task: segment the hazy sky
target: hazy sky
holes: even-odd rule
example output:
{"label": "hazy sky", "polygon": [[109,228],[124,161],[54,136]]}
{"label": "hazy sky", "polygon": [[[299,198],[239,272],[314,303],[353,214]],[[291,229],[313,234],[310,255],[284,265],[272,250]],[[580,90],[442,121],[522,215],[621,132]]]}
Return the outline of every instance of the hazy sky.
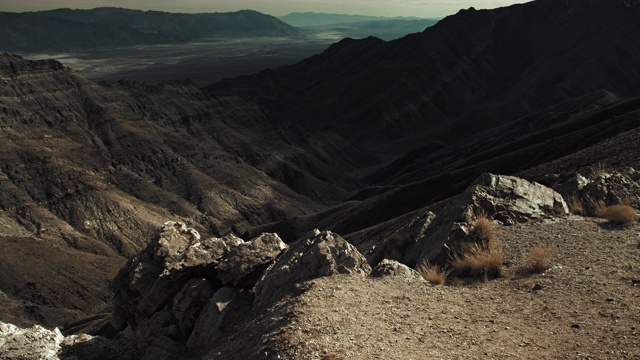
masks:
{"label": "hazy sky", "polygon": [[91,8],[109,6],[148,10],[159,10],[173,12],[221,12],[251,9],[278,16],[294,12],[308,11],[370,15],[395,16],[440,17],[455,13],[462,8],[468,8],[472,6],[478,9],[487,8],[492,8],[527,2],[520,0],[479,0],[475,1],[461,0],[255,0],[251,1],[247,0],[0,0],[0,11],[28,11],[52,9],[64,7],[69,8]]}

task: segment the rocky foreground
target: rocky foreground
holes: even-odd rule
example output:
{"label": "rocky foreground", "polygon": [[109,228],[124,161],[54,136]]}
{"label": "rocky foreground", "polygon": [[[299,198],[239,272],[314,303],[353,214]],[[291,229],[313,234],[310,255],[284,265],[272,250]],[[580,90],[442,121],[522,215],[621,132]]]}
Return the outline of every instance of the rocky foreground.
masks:
{"label": "rocky foreground", "polygon": [[[158,237],[126,264],[111,284],[115,310],[111,318],[112,333],[99,336],[80,334],[65,337],[57,328],[51,331],[38,326],[25,330],[3,323],[0,336],[0,359],[42,358],[47,359],[106,359],[115,357],[125,359],[306,358],[329,359],[354,358],[382,358],[415,359],[427,357],[450,358],[635,358],[640,356],[638,336],[640,284],[640,226],[634,209],[632,222],[622,224],[597,218],[569,215],[569,206],[557,191],[519,178],[484,174],[464,193],[419,220],[396,219],[416,231],[391,251],[389,240],[381,252],[360,250],[333,232],[315,230],[294,243],[286,244],[276,234],[266,233],[246,242],[234,236],[203,239],[197,231],[179,222],[166,222]],[[450,276],[441,287],[425,281],[425,275],[389,257],[406,262],[444,264],[461,244],[476,242],[477,223],[486,216],[505,250],[500,279]],[[591,179],[578,175],[557,187],[573,205],[571,210],[590,213],[589,205],[621,203],[637,195],[638,186],[635,172],[592,175]],[[545,269],[531,271],[531,250],[546,248]],[[574,195],[590,200],[579,210]]]}

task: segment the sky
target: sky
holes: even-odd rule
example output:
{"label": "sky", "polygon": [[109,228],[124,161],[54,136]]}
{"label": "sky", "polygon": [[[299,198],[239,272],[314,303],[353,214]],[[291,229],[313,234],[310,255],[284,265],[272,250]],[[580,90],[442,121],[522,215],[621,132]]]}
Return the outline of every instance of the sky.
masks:
{"label": "sky", "polygon": [[514,0],[478,0],[474,1],[462,0],[251,0],[101,0],[0,0],[0,11],[8,11],[15,12],[45,10],[59,8],[67,8],[88,9],[98,7],[121,7],[133,9],[154,10],[173,12],[224,12],[250,9],[277,16],[281,16],[293,12],[320,12],[383,16],[409,16],[431,18],[438,18],[456,13],[460,9],[474,7],[478,9],[488,9],[530,1]]}

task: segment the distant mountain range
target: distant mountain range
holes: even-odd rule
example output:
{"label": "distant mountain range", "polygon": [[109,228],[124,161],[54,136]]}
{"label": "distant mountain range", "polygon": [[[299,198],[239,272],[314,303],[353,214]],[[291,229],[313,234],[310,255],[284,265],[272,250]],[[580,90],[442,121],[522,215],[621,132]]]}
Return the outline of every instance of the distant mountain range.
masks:
{"label": "distant mountain range", "polygon": [[274,17],[250,10],[226,13],[183,14],[152,11],[145,11],[116,8],[98,8],[90,10],[80,10],[62,9],[47,11],[18,13],[0,12],[0,50],[20,53],[25,52],[66,51],[77,49],[136,45],[181,43],[208,37],[226,37],[299,36],[298,30]]}
{"label": "distant mountain range", "polygon": [[295,12],[277,18],[293,26],[316,26],[358,22],[383,21],[399,20],[404,21],[413,21],[418,20],[422,21],[427,20],[437,21],[439,19],[427,19],[415,17],[394,17],[372,16],[359,15],[339,14],[327,13],[305,12]]}
{"label": "distant mountain range", "polygon": [[303,13],[293,13],[279,18],[283,21],[312,33],[333,33],[338,34],[342,37],[361,38],[372,36],[385,40],[391,40],[399,38],[412,33],[421,32],[437,23],[438,19],[427,19],[411,17],[385,17],[320,13],[307,12]]}

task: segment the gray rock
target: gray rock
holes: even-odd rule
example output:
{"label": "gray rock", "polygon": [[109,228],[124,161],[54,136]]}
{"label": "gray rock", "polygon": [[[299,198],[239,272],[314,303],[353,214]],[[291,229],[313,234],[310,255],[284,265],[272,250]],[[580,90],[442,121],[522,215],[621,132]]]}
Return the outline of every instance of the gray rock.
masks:
{"label": "gray rock", "polygon": [[444,259],[448,254],[447,246],[466,239],[479,213],[484,212],[490,217],[498,220],[505,224],[509,224],[547,217],[569,214],[568,207],[562,196],[553,190],[540,184],[515,177],[489,174],[485,173],[469,186],[466,191],[450,200],[448,205],[439,212],[426,233],[419,241],[421,245],[421,252],[416,252],[411,262],[420,263],[424,261],[437,262]]}
{"label": "gray rock", "polygon": [[358,233],[349,237],[349,241],[356,241],[360,243],[376,244],[371,249],[362,251],[370,265],[374,266],[384,259],[391,259],[406,263],[410,262],[411,255],[420,251],[420,245],[419,241],[426,233],[436,216],[432,211],[424,211],[422,212],[417,212],[408,216],[402,216],[393,220]]}
{"label": "gray rock", "polygon": [[172,314],[180,332],[180,337],[185,340],[188,338],[192,331],[198,317],[210,298],[216,293],[216,289],[212,283],[208,280],[203,278],[191,279],[174,298],[174,302],[172,308]]}
{"label": "gray rock", "polygon": [[495,175],[486,173],[480,176],[463,194],[474,204],[473,209],[466,209],[476,211],[483,210],[490,214],[505,212],[516,221],[521,222],[531,219],[555,215],[566,215],[569,211],[568,206],[560,194],[545,186],[512,176]]}
{"label": "gray rock", "polygon": [[364,257],[357,249],[337,234],[327,231],[314,230],[308,237],[293,243],[289,249],[267,270],[254,289],[256,296],[255,303],[259,308],[281,294],[293,285],[309,280],[325,276],[340,274],[351,274],[365,276],[371,272],[371,268]]}
{"label": "gray rock", "polygon": [[21,328],[11,324],[0,322],[0,360],[28,359],[49,360],[57,360],[58,356],[64,337],[58,329],[49,330],[37,325],[27,329]]}
{"label": "gray rock", "polygon": [[138,350],[147,358],[167,358],[183,349],[203,308],[220,286],[214,267],[235,248],[244,244],[242,240],[234,236],[202,240],[198,232],[179,222],[166,222],[157,239],[149,244],[147,248],[134,257],[119,273],[110,286],[114,293],[115,310],[111,322],[119,331],[129,327],[132,331]]}
{"label": "gray rock", "polygon": [[573,198],[582,202],[588,213],[594,214],[594,209],[593,204],[599,202],[603,202],[607,205],[621,204],[629,200],[633,201],[632,205],[636,207],[640,205],[640,184],[634,178],[636,171],[631,168],[627,174],[615,171],[599,175],[593,179],[588,179],[578,174],[570,178],[566,181],[556,186],[556,190],[562,194],[565,199],[569,200]]}
{"label": "gray rock", "polygon": [[280,238],[277,234],[265,233],[250,241],[234,247],[231,251],[215,268],[219,278],[223,285],[230,285],[250,289],[260,277],[262,275],[261,271],[265,269],[288,247]]}
{"label": "gray rock", "polygon": [[568,200],[572,196],[579,194],[591,181],[580,174],[576,174],[562,183],[554,187],[554,189],[561,194],[564,198]]}
{"label": "gray rock", "polygon": [[195,230],[187,227],[185,223],[173,222],[166,222],[163,227],[157,239],[149,244],[147,248],[133,258],[119,273],[110,286],[114,294],[115,312],[112,322],[116,328],[121,330],[130,324],[136,324],[142,319],[150,316],[180,291],[189,280],[203,277],[192,273],[198,268],[201,272],[208,267],[213,267],[236,246],[244,242],[235,236],[228,236],[224,238],[212,238],[201,241],[199,233]]}
{"label": "gray rock", "polygon": [[373,269],[371,273],[371,277],[385,277],[390,276],[397,277],[401,277],[409,279],[423,279],[421,275],[415,270],[399,262],[394,260],[384,259],[377,265]]}
{"label": "gray rock", "polygon": [[187,342],[187,348],[192,351],[199,351],[217,339],[223,333],[222,328],[224,322],[229,312],[230,304],[240,296],[241,290],[236,288],[228,287],[223,287],[216,292],[210,299],[198,317],[192,332]]}

